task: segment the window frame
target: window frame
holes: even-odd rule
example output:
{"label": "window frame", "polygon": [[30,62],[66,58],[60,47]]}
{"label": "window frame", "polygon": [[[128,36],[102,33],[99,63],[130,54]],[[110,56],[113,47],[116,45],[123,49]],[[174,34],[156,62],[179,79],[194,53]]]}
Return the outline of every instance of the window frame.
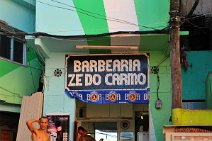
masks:
{"label": "window frame", "polygon": [[[10,39],[10,59],[3,57],[5,56],[0,56],[1,61],[2,60],[6,60],[10,62],[15,63],[26,66],[27,64],[27,49],[26,44],[24,40],[24,38],[19,38],[14,36],[10,36],[2,34],[0,34],[0,38],[2,36],[4,36]],[[20,43],[22,44],[22,48],[23,52],[22,53],[22,62],[20,62],[14,61],[14,54],[15,54],[14,50],[15,46],[14,45],[15,41]],[[1,50],[1,46],[0,48]]]}

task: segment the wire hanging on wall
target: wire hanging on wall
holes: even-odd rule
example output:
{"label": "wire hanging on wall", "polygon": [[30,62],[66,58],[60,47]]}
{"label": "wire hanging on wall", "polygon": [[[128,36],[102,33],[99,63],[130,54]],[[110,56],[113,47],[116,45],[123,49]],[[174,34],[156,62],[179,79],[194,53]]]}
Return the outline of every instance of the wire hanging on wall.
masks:
{"label": "wire hanging on wall", "polygon": [[157,66],[153,66],[151,69],[151,71],[152,73],[157,75],[157,88],[156,93],[157,99],[155,103],[155,108],[157,109],[161,109],[162,107],[162,102],[160,98],[159,97],[159,92],[160,82],[159,71],[159,67]]}

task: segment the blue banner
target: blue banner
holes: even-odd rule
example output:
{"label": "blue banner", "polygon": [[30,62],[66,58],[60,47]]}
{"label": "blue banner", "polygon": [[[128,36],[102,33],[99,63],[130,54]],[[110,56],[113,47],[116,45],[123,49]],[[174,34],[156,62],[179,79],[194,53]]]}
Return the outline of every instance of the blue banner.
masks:
{"label": "blue banner", "polygon": [[143,103],[147,104],[149,100],[149,91],[150,93],[149,84],[149,59],[146,54],[126,55],[113,55],[92,55],[82,56],[66,55],[66,91],[69,95],[85,102],[102,104],[109,103]]}

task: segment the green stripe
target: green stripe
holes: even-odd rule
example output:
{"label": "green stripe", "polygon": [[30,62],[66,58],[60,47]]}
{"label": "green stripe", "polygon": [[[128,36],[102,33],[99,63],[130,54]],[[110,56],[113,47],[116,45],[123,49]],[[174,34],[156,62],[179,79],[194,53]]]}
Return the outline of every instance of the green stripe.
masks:
{"label": "green stripe", "polygon": [[0,73],[0,77],[4,76],[5,74],[9,73],[14,70],[20,67],[20,65],[7,62],[8,61],[0,60],[0,67],[1,65]]}
{"label": "green stripe", "polygon": [[[135,0],[135,4],[136,12],[138,23],[140,25],[139,29],[141,30],[139,31],[145,31],[161,29],[165,28],[168,24],[169,18],[169,2],[168,0],[162,1],[164,0]],[[151,28],[148,28],[149,27]]]}
{"label": "green stripe", "polygon": [[[77,12],[83,28],[86,35],[100,34],[109,32],[108,25],[107,23],[105,10],[103,0],[73,0],[74,3],[77,8]],[[88,38],[87,41],[88,45],[110,45],[110,37],[100,37],[96,38]],[[90,50],[89,53],[92,54],[98,54],[110,52],[109,50]]]}
{"label": "green stripe", "polygon": [[75,6],[80,20],[83,28],[86,35],[93,34],[109,33],[108,32],[108,27],[106,17],[103,0],[73,0]]}

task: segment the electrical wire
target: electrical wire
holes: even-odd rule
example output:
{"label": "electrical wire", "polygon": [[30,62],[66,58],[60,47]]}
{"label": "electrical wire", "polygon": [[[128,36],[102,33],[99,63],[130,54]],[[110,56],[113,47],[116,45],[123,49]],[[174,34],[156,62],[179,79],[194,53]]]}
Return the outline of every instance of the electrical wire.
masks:
{"label": "electrical wire", "polygon": [[[49,37],[62,38],[62,39],[67,38],[88,38],[93,37],[108,36],[118,34],[126,34],[124,33],[131,34],[140,34],[157,33],[167,33],[168,25],[164,26],[153,27],[145,26],[141,26],[145,29],[148,28],[156,30],[154,31],[121,31],[109,33],[96,34],[88,35],[74,35],[70,36],[58,35],[52,35],[45,33],[40,32],[32,33],[19,32],[11,33],[5,33],[4,31],[4,35],[13,35],[18,36],[22,35],[23,36],[28,35],[32,35],[36,37],[39,36],[45,36]],[[101,16],[106,16],[96,13],[92,12],[76,7],[54,0],[51,0],[51,1],[64,5],[71,7],[75,9],[81,10],[81,12],[83,11],[85,15],[94,14]],[[106,17],[107,18],[99,18],[101,19],[108,20],[106,19],[110,20],[110,18],[113,20],[114,20],[117,22],[119,22],[127,24],[139,26],[139,25],[132,23],[123,20],[110,17]],[[208,15],[208,14],[212,14],[212,12],[209,12],[201,15],[199,15],[192,17],[185,17],[181,16],[182,19],[187,20],[196,18]],[[57,6],[46,3],[39,1],[37,2],[39,2],[47,5],[64,9],[64,7]],[[75,12],[77,11],[69,8],[65,8],[66,10],[70,10]],[[163,29],[159,30],[158,29],[159,27]],[[94,18],[96,17],[94,16],[93,16]],[[183,24],[182,22],[181,26]]]}
{"label": "electrical wire", "polygon": [[194,27],[200,29],[206,29],[208,27],[205,27],[199,26],[193,23],[188,20],[186,21]]}
{"label": "electrical wire", "polygon": [[105,17],[108,19],[114,19],[115,20],[124,22],[132,24],[138,26],[138,25],[127,21],[115,18],[106,16],[98,13],[90,12],[92,11],[85,10],[81,8],[76,7],[71,5],[69,5],[65,3],[60,2],[55,0],[49,0],[63,5],[69,6],[78,10],[80,10],[88,13],[93,14],[100,16]]}
{"label": "electrical wire", "polygon": [[41,36],[46,37],[51,37],[59,39],[67,39],[76,38],[74,39],[84,38],[88,39],[88,38],[105,37],[113,35],[128,34],[139,34],[137,35],[146,34],[168,34],[168,27],[165,28],[160,30],[154,31],[122,31],[107,33],[96,34],[84,35],[71,35],[67,36],[61,35],[53,35],[42,32],[37,32],[30,34],[32,33],[22,33],[24,32],[18,33],[16,32],[15,34],[11,33],[8,33],[0,32],[1,33],[4,35],[9,36],[18,36],[23,35],[21,36],[26,36],[28,35],[37,37]]}
{"label": "electrical wire", "polygon": [[[142,26],[144,29],[149,28],[156,30],[157,31],[121,31],[109,33],[96,34],[88,35],[74,35],[70,36],[56,35],[52,35],[45,33],[39,32],[35,33],[31,33],[17,32],[14,34],[12,35],[18,35],[16,36],[25,35],[32,35],[36,37],[37,36],[45,36],[49,37],[62,38],[62,39],[67,38],[88,38],[93,37],[108,36],[118,34],[137,34],[160,33],[168,33],[167,30],[169,26],[168,25],[166,26],[157,26],[162,28],[164,28],[160,30],[156,29],[158,27],[154,27]],[[91,12],[86,10],[69,5],[55,0],[50,0],[54,2],[55,2],[72,7],[73,8],[86,12],[88,12],[83,14],[95,14],[100,16],[104,16],[103,15],[96,13]],[[133,23],[119,19],[109,17],[105,18],[99,18],[101,19],[108,20],[106,19],[111,20],[108,18],[115,19],[117,23],[118,22],[119,22],[127,24],[139,26]],[[201,15],[199,15],[192,17],[182,17],[184,16],[180,17],[185,20],[183,21],[196,18],[204,16],[210,14],[212,14],[212,12],[209,12]],[[50,4],[39,1],[38,2],[48,5],[52,6],[56,6],[55,5],[50,5]],[[75,12],[77,10],[69,9],[71,8],[67,8],[65,9],[73,11]],[[64,9],[64,7],[57,6],[56,7]],[[5,33],[4,34],[10,35],[13,33]],[[92,16],[95,18],[96,18],[96,16]],[[87,41],[89,40],[84,40]]]}
{"label": "electrical wire", "polygon": [[160,82],[160,78],[158,73],[160,72],[157,72],[157,89],[156,93],[158,101],[160,98],[159,99],[159,94]]}
{"label": "electrical wire", "polygon": [[195,0],[195,1],[191,9],[187,15],[187,17],[191,17],[192,16],[194,11],[195,11],[197,6],[198,6],[200,0]]}
{"label": "electrical wire", "polygon": [[163,60],[156,66],[158,67],[165,61],[169,58],[169,55],[168,55],[163,58]]}
{"label": "electrical wire", "polygon": [[[60,38],[84,38],[84,37],[88,38],[93,37],[108,36],[118,34],[126,34],[124,33],[131,34],[143,34],[147,33],[164,32],[168,33],[164,30],[167,30],[168,25],[165,26],[150,27],[148,26],[142,26],[144,30],[145,29],[152,29],[156,31],[122,31],[107,33],[98,34],[82,35],[74,35],[70,36],[58,35],[51,35],[46,33],[40,32],[33,33],[17,32],[14,33],[4,32],[4,35],[24,36],[29,35],[36,36],[34,37],[41,36],[53,37]],[[51,0],[51,1],[59,3],[76,9],[83,11],[82,15],[83,14],[87,14],[85,15],[91,16],[95,18],[99,18],[105,20],[110,20],[110,18],[114,21],[126,24],[138,26],[141,27],[138,25],[124,20],[116,19],[118,18],[105,17],[105,15],[103,15],[96,13],[92,12],[79,8],[54,0]],[[65,10],[70,10],[76,12],[76,10],[71,9],[53,5],[51,4],[40,1],[37,1],[40,3],[51,6],[64,9]],[[89,14],[95,14],[101,16],[103,17],[97,17]],[[157,28],[161,28],[162,29],[157,29]]]}
{"label": "electrical wire", "polygon": [[[80,32],[83,30],[79,29],[69,29],[71,28],[67,29],[67,28],[64,30],[45,30],[46,32],[57,33],[65,33],[75,31],[80,31]],[[127,29],[131,27],[129,26],[123,26],[120,28],[110,27],[110,29],[117,30],[118,31],[122,31],[118,29]],[[159,28],[161,28],[156,30],[164,29],[168,27],[168,23],[167,25],[153,27],[151,28],[156,28],[154,29]],[[96,28],[94,29],[98,31],[99,30],[103,31],[101,30],[106,30],[109,28]],[[143,28],[145,27],[139,29],[141,30],[139,31],[142,31],[148,28]],[[154,23],[157,24],[162,24],[160,23]],[[146,27],[150,27],[148,25]]]}
{"label": "electrical wire", "polygon": [[206,16],[212,14],[212,11],[206,13],[199,15],[198,15],[191,17],[186,17],[185,20],[193,19],[198,18],[204,16]]}
{"label": "electrical wire", "polygon": [[210,13],[201,14],[203,15],[198,15],[191,17],[183,17],[182,15],[181,19],[183,19],[182,24],[181,22],[181,26],[186,22],[193,26],[194,27],[198,29],[207,29],[207,27],[205,26],[200,26],[190,21],[190,20],[205,16],[211,14],[212,14],[212,12],[208,12]]}
{"label": "electrical wire", "polygon": [[106,17],[107,20],[113,19],[117,21],[126,22],[128,24],[137,26],[146,28],[150,28],[153,29],[151,28],[155,29],[161,27],[165,27],[163,26],[152,27],[146,26],[141,26],[137,24],[129,22],[129,21],[124,20],[116,18],[110,17],[97,13],[92,12],[87,10],[81,9],[83,8],[74,7],[76,6],[69,5],[65,3],[54,0],[49,0],[63,5],[69,6],[76,9],[86,12],[90,13],[91,14],[100,15],[98,16]]}
{"label": "electrical wire", "polygon": [[[139,25],[132,23],[124,21],[119,20],[115,20],[102,17],[98,17],[90,14],[89,13],[81,12],[80,13],[94,18],[103,20],[107,20],[121,23],[126,24],[137,26]],[[39,3],[46,4],[46,5],[58,8],[65,10],[69,10],[75,12],[77,11],[69,8],[66,8],[58,6],[57,6],[47,3],[39,1],[38,0]]]}
{"label": "electrical wire", "polygon": [[166,53],[168,49],[169,48],[165,49],[164,48],[164,53],[163,53],[165,57],[160,61],[156,67],[157,69],[158,67],[158,71],[156,71],[157,79],[157,88],[156,92],[157,100],[160,100],[159,95],[160,82],[159,71],[159,66],[165,61],[169,58],[170,53],[169,52],[166,56]]}

